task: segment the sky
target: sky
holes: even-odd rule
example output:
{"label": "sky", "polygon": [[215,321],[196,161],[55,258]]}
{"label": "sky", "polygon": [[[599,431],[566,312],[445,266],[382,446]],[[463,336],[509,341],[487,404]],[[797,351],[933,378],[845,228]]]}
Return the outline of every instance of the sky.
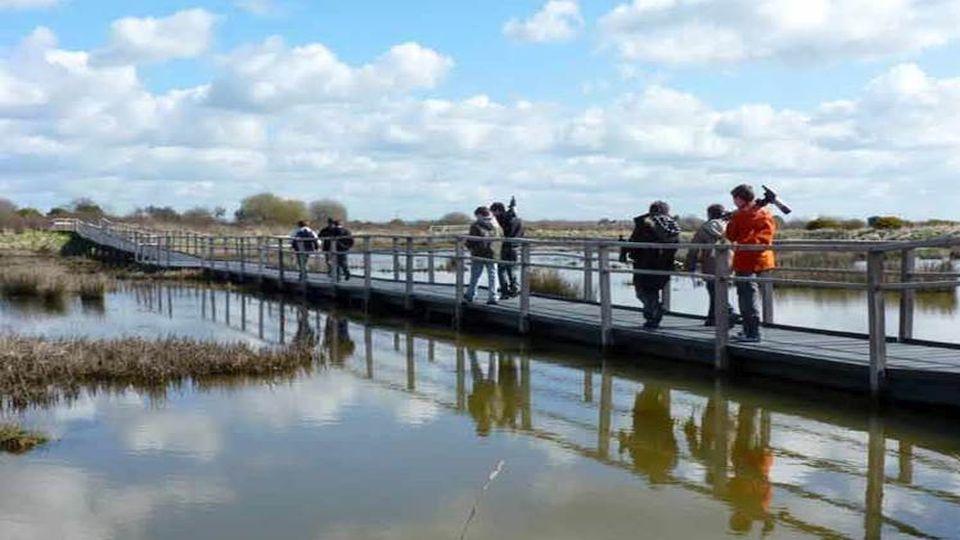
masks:
{"label": "sky", "polygon": [[99,0],[0,0],[0,197],[43,210],[86,195],[119,214],[145,205],[236,208],[241,198],[265,191],[308,201],[331,197],[346,203],[353,219],[433,218],[516,196],[524,216],[533,219],[623,219],[643,212],[653,199],[667,200],[678,214],[700,214],[710,202],[729,202],[729,190],[738,183],[770,184],[804,217],[897,214],[911,219],[960,217],[960,0],[609,0],[416,1],[257,0],[108,2]]}

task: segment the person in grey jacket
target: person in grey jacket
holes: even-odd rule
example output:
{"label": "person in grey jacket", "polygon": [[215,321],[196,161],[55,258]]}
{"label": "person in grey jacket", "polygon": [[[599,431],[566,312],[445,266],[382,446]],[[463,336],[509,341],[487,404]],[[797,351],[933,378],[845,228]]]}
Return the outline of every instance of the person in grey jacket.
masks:
{"label": "person in grey jacket", "polygon": [[488,281],[488,304],[495,305],[499,300],[497,285],[498,274],[496,261],[500,256],[503,233],[499,225],[488,208],[481,206],[475,210],[476,221],[471,225],[469,233],[471,239],[466,241],[466,246],[471,255],[471,270],[469,286],[466,291],[464,301],[473,303],[478,283],[485,269]]}
{"label": "person in grey jacket", "polygon": [[[707,212],[708,220],[702,224],[690,241],[694,244],[717,244],[725,242],[726,220],[727,212],[723,205],[715,204],[708,207]],[[687,271],[705,274],[715,274],[717,266],[717,249],[690,249],[687,254],[685,264]],[[705,326],[715,326],[716,282],[707,279],[706,286],[709,297],[709,306]],[[736,316],[731,306],[730,311],[731,326],[735,321]],[[729,258],[727,268],[731,268],[729,262],[732,261],[732,251],[728,251],[727,255]]]}

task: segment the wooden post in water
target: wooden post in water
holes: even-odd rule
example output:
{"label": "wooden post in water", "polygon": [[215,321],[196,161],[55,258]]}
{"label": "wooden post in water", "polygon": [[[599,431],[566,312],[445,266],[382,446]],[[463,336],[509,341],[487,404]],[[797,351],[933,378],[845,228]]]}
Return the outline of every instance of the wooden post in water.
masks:
{"label": "wooden post in water", "polygon": [[406,369],[407,381],[407,389],[412,392],[416,390],[416,375],[415,352],[415,342],[409,326],[407,326],[405,340],[405,351],[407,370]]}
{"label": "wooden post in water", "polygon": [[[913,290],[901,290],[900,307],[899,328],[898,339],[902,342],[912,339],[914,335],[914,320],[916,297],[916,292]],[[916,269],[916,252],[912,249],[908,249],[901,252],[901,258],[900,281],[903,283],[908,283],[913,281],[913,275]]]}
{"label": "wooden post in water", "polygon": [[427,245],[427,261],[428,279],[428,283],[433,284],[435,283],[435,260],[434,241],[433,237],[429,237],[426,239]]}
{"label": "wooden post in water", "polygon": [[366,369],[366,378],[372,380],[374,377],[374,362],[373,351],[372,328],[367,320],[364,329],[364,346]]}
{"label": "wooden post in water", "polygon": [[713,319],[715,323],[715,335],[714,366],[717,371],[726,371],[729,366],[728,346],[729,342],[729,291],[730,259],[727,253],[729,247],[722,245],[717,247],[717,252],[714,278],[715,300]]}
{"label": "wooden post in water", "polygon": [[[598,444],[597,448],[598,454],[601,459],[605,459],[609,457],[609,453],[612,423],[613,397],[613,378],[612,369],[607,361],[604,361],[601,368],[601,393],[599,406],[598,435]],[[605,247],[600,247],[601,251],[605,250]]]}
{"label": "wooden post in water", "polygon": [[864,527],[864,538],[870,540],[878,540],[882,539],[884,485],[886,476],[885,471],[886,438],[883,420],[874,413],[868,421],[867,489],[866,493]]}
{"label": "wooden post in water", "polygon": [[584,258],[583,277],[583,300],[586,302],[595,302],[595,297],[593,283],[593,259],[592,250],[590,245],[585,245],[583,251]]}
{"label": "wooden post in water", "polygon": [[884,273],[885,252],[879,251],[869,251],[868,256],[868,313],[870,348],[870,373],[869,382],[871,394],[874,398],[879,398],[884,391],[886,374],[886,342],[885,303],[884,292],[882,288]]}
{"label": "wooden post in water", "polygon": [[531,284],[530,268],[531,260],[531,245],[527,243],[520,244],[520,288],[519,311],[519,332],[526,335],[530,329],[530,306]]}
{"label": "wooden post in water", "polygon": [[762,293],[762,320],[764,325],[773,325],[775,322],[774,295],[774,285],[771,283],[764,283],[761,285]]}
{"label": "wooden post in water", "polygon": [[460,328],[462,322],[463,306],[465,298],[464,295],[464,250],[463,239],[459,237],[456,240],[454,264],[455,272],[455,300],[456,304],[454,310],[454,321],[456,328]]}
{"label": "wooden post in water", "polygon": [[599,281],[600,289],[600,317],[601,321],[600,334],[601,347],[605,348],[611,346],[613,342],[613,319],[611,281],[609,254],[609,247],[605,245],[601,245],[598,250]]}
{"label": "wooden post in water", "polygon": [[406,251],[405,288],[404,299],[405,305],[405,309],[410,310],[413,306],[414,274],[414,241],[412,237],[408,236],[406,239],[406,243],[405,247]]}

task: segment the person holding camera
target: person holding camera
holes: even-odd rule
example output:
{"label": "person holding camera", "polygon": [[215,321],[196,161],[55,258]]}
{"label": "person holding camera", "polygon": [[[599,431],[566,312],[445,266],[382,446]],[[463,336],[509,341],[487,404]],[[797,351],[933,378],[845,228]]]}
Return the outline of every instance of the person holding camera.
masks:
{"label": "person holding camera", "polygon": [[520,293],[514,264],[518,259],[518,244],[507,240],[513,238],[522,238],[524,234],[524,227],[521,219],[516,214],[516,198],[511,198],[508,208],[501,202],[494,202],[490,207],[491,212],[502,229],[504,240],[501,247],[500,258],[502,262],[498,266],[500,289],[500,296],[504,299],[516,297]]}
{"label": "person holding camera", "polygon": [[[675,219],[669,215],[670,209],[668,204],[662,201],[656,201],[649,207],[649,213],[634,218],[635,228],[628,242],[642,243],[675,244],[679,242],[680,229]],[[643,305],[643,313],[645,320],[644,329],[658,329],[665,312],[663,305],[662,290],[669,285],[670,275],[660,275],[634,274],[633,281],[637,297]],[[643,270],[674,271],[676,248],[666,245],[662,248],[627,248],[626,254],[633,262],[634,269]]]}
{"label": "person holding camera", "polygon": [[[726,241],[725,234],[727,225],[726,220],[730,216],[722,204],[712,204],[707,209],[707,221],[703,223],[694,235],[691,241],[694,244],[719,244]],[[685,264],[686,271],[695,272],[699,271],[704,274],[716,274],[718,253],[716,249],[690,249],[687,253]],[[716,283],[712,280],[706,280],[706,287],[709,298],[709,306],[705,326],[711,327],[715,325],[715,301]],[[731,306],[729,310],[731,326],[738,317]],[[724,252],[727,256],[732,255],[728,252]]]}
{"label": "person holding camera", "polygon": [[[752,186],[743,183],[730,192],[737,210],[732,215],[726,229],[726,238],[736,245],[772,245],[776,232],[776,225],[772,215],[765,207],[767,202],[777,203],[775,194],[769,192],[767,198],[762,201],[758,201]],[[760,291],[759,284],[755,282],[737,282],[736,286],[743,325],[743,331],[734,338],[739,342],[756,343],[761,341],[760,326]],[[761,277],[766,273],[774,269],[776,265],[774,252],[770,250],[758,251],[754,250],[734,249],[733,269],[737,277],[752,278]]]}

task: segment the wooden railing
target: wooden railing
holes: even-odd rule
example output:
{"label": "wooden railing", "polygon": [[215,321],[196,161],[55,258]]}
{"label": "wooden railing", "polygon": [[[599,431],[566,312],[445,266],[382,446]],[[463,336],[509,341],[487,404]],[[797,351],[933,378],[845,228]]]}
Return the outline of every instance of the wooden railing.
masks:
{"label": "wooden railing", "polygon": [[[355,235],[355,246],[347,255],[360,271],[368,298],[376,279],[403,283],[407,305],[412,305],[416,286],[424,284],[454,286],[456,299],[455,320],[461,321],[466,284],[465,273],[471,262],[490,262],[513,265],[519,272],[518,328],[522,333],[528,331],[531,303],[531,273],[535,268],[582,272],[583,295],[575,301],[597,305],[602,345],[612,345],[614,306],[612,295],[612,278],[617,275],[644,275],[693,277],[716,284],[715,323],[715,369],[726,370],[729,364],[729,288],[738,283],[758,283],[763,294],[762,323],[774,326],[773,287],[787,286],[860,291],[866,292],[870,351],[870,389],[878,395],[884,385],[887,355],[886,292],[900,292],[900,321],[896,339],[901,342],[913,342],[916,292],[958,287],[957,273],[917,272],[917,249],[960,247],[960,238],[940,238],[921,242],[849,241],[785,241],[766,246],[679,243],[668,246],[680,250],[705,249],[716,250],[717,270],[709,274],[681,271],[638,270],[616,262],[621,249],[660,249],[665,245],[623,242],[604,239],[510,239],[518,248],[518,260],[513,262],[472,258],[465,247],[468,240],[490,240],[461,235]],[[242,277],[262,280],[268,268],[277,272],[282,283],[294,269],[297,254],[290,236],[215,236],[180,230],[157,231],[103,220],[97,225],[75,220],[57,220],[53,226],[59,230],[70,230],[91,239],[113,239],[139,263],[163,267],[192,266],[217,271],[219,263],[231,262]],[[780,278],[775,271],[760,277],[733,276],[727,260],[732,250],[856,254],[866,259],[866,270],[847,269],[791,268],[789,272],[808,271],[817,279]],[[307,262],[330,271],[334,288],[342,284],[337,265],[329,267],[325,256],[338,257],[336,238],[327,238],[332,249],[328,252],[311,252]],[[862,275],[862,282],[825,279],[829,275],[842,276]],[[890,271],[885,263],[899,253],[899,271]],[[437,280],[446,268],[453,271],[452,283]],[[568,265],[545,259],[562,259],[572,261]],[[300,275],[302,285],[307,287],[307,274]],[[669,286],[664,299],[669,310]],[[415,278],[418,273],[427,275],[422,281]]]}

